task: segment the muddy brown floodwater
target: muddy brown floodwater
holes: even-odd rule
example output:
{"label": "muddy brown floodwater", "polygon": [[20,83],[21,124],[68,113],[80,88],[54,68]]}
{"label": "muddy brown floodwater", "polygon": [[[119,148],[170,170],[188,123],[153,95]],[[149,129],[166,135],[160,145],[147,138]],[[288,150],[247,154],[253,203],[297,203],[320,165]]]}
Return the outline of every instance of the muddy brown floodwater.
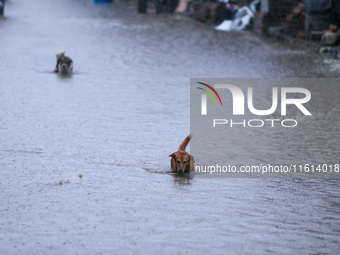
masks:
{"label": "muddy brown floodwater", "polygon": [[[340,185],[338,180],[260,179],[204,179],[183,177],[171,174],[168,155],[177,150],[180,143],[189,133],[189,78],[197,77],[338,77],[340,63],[304,49],[303,45],[292,46],[244,32],[238,34],[214,31],[211,27],[184,16],[170,15],[137,15],[135,2],[116,2],[110,5],[96,5],[90,0],[10,0],[6,5],[5,18],[0,20],[1,47],[0,58],[0,254],[255,254],[338,254],[340,247]],[[74,75],[66,79],[54,74],[55,52],[63,49],[74,61]]]}

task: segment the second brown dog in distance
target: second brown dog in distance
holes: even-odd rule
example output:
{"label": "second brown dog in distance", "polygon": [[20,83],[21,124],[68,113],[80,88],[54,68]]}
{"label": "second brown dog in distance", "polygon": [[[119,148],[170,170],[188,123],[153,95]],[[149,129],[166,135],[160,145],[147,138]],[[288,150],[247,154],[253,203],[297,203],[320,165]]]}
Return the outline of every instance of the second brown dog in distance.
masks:
{"label": "second brown dog in distance", "polygon": [[173,153],[168,156],[172,157],[171,160],[171,168],[173,173],[189,173],[189,172],[194,170],[194,157],[187,152],[185,150],[189,142],[190,142],[191,137],[189,134],[184,140],[179,147],[178,151]]}

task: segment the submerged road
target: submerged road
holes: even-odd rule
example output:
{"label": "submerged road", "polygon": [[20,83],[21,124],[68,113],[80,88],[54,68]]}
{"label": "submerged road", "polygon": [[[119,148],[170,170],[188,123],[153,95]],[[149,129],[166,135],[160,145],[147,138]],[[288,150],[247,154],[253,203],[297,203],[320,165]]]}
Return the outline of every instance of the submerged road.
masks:
{"label": "submerged road", "polygon": [[[6,5],[5,18],[0,20],[1,45],[0,60],[0,254],[272,254],[338,254],[340,247],[340,184],[338,180],[260,179],[192,179],[170,174],[169,156],[190,132],[189,78],[197,77],[338,77],[340,70],[340,61],[327,59],[306,49],[301,45],[287,45],[246,32],[238,33],[222,33],[187,17],[174,15],[137,15],[135,2],[119,2],[97,5],[90,0],[31,0],[10,0]],[[55,53],[63,49],[74,61],[74,75],[64,78],[52,72],[55,65]]]}

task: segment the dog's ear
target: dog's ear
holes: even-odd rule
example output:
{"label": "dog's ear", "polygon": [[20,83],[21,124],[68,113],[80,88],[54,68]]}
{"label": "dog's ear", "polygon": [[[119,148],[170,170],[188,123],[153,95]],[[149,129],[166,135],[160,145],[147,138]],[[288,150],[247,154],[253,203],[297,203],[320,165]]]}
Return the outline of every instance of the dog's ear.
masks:
{"label": "dog's ear", "polygon": [[172,154],[168,156],[174,158],[175,158],[176,154],[177,153],[172,153]]}
{"label": "dog's ear", "polygon": [[193,162],[195,162],[194,158],[191,154],[190,156],[190,160]]}

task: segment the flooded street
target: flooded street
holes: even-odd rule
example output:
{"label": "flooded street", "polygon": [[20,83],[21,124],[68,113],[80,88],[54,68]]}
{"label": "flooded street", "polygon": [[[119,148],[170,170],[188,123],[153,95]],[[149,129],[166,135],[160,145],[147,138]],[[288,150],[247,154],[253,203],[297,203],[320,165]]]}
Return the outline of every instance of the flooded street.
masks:
{"label": "flooded street", "polygon": [[[151,11],[145,15],[137,15],[136,2],[119,2],[95,5],[91,0],[11,0],[6,3],[5,18],[0,19],[0,35],[2,48],[0,58],[0,254],[236,254],[340,254],[340,180],[302,179],[215,179],[192,178],[170,174],[170,155],[190,132],[190,77],[237,77],[241,78],[296,77],[339,77],[340,61],[326,58],[306,49],[301,45],[288,45],[247,32],[231,33],[215,31],[209,26],[182,15],[157,15]],[[52,72],[55,66],[55,53],[63,49],[74,62],[74,74],[70,77],[64,77]],[[322,144],[316,144],[314,150],[322,149]],[[339,127],[338,120],[334,120],[335,126]]]}

